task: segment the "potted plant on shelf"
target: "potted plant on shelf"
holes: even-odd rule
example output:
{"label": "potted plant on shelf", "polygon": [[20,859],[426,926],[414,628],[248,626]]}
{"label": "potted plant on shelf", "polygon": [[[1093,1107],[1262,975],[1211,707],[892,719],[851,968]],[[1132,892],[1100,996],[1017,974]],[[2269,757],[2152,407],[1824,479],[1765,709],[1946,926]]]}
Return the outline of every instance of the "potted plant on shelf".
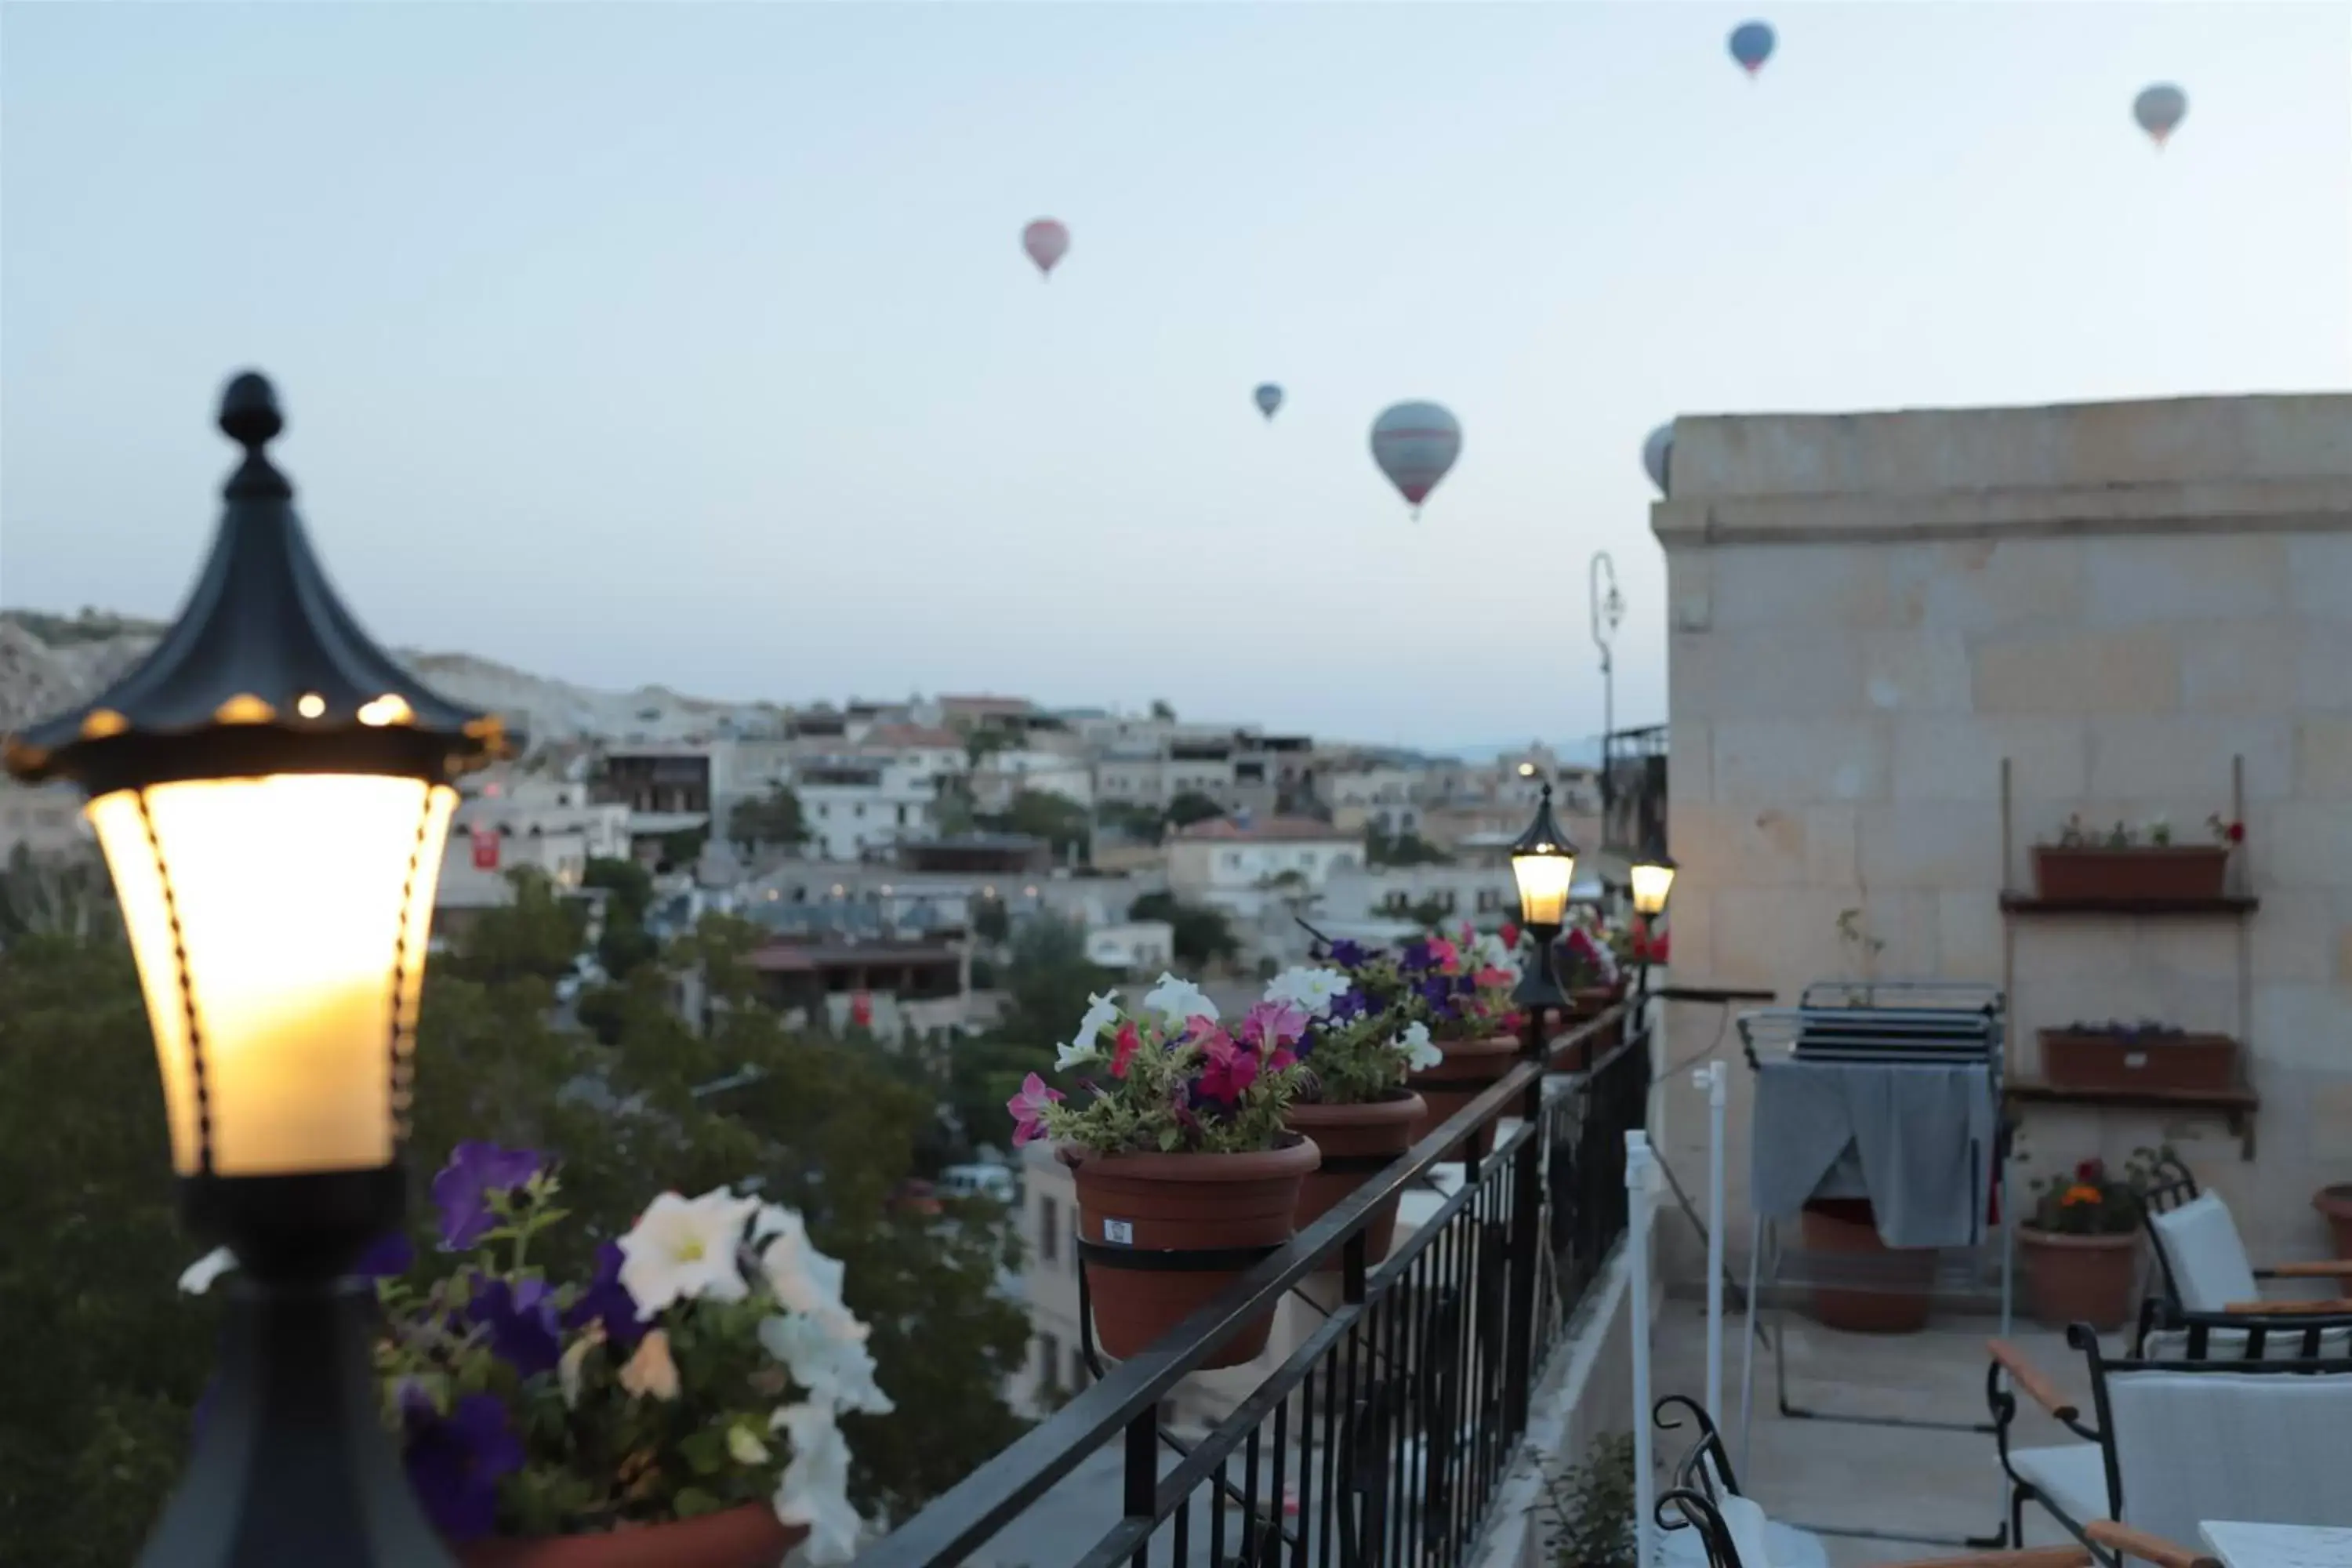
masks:
{"label": "potted plant on shelf", "polygon": [[[1415,1071],[1408,1082],[1429,1103],[1429,1126],[1438,1125],[1456,1114],[1510,1070],[1522,1048],[1516,1034],[1521,1021],[1511,1000],[1519,977],[1509,947],[1499,934],[1480,935],[1466,923],[1450,936],[1433,932],[1400,949],[1396,962],[1412,1016],[1425,1025],[1441,1059]],[[1459,1157],[1466,1147],[1482,1158],[1493,1149],[1496,1124],[1492,1119],[1448,1152]]]}
{"label": "potted plant on shelf", "polygon": [[[1426,1103],[1405,1085],[1412,1069],[1430,1068],[1444,1060],[1424,1023],[1410,1018],[1398,1002],[1378,1006],[1341,969],[1301,966],[1278,973],[1266,988],[1265,1002],[1298,1007],[1307,1021],[1295,1049],[1302,1065],[1297,1097],[1286,1110],[1286,1124],[1314,1142],[1321,1163],[1302,1183],[1295,1223],[1302,1230],[1409,1150],[1427,1113]],[[1385,1258],[1392,1240],[1398,1202],[1392,1198],[1379,1206],[1364,1231],[1367,1262]],[[1336,1253],[1325,1269],[1341,1266]]]}
{"label": "potted plant on shelf", "polygon": [[2176,845],[2169,824],[2160,820],[2136,826],[2118,821],[2104,833],[2087,826],[2078,814],[2069,818],[2054,844],[2035,845],[2033,859],[2037,895],[2046,900],[2075,900],[2128,905],[2220,899],[2223,895],[2229,855],[2243,839],[2243,824],[2213,816],[2207,822],[2213,842],[2200,845]]}
{"label": "potted plant on shelf", "polygon": [[[1136,1011],[1122,1010],[1114,994],[1094,997],[1073,1041],[1058,1048],[1057,1071],[1099,1067],[1109,1080],[1081,1077],[1076,1101],[1031,1073],[1010,1103],[1016,1145],[1050,1136],[1062,1161],[1073,1168],[1078,1211],[1078,1247],[1101,1349],[1117,1359],[1131,1358],[1208,1301],[1265,1253],[1292,1237],[1302,1181],[1318,1163],[1317,1145],[1285,1123],[1302,1076],[1297,1048],[1306,1034],[1308,1016],[1295,1002],[1261,1001],[1230,1031],[1221,1024],[1216,1005],[1195,985],[1165,973]],[[1263,1351],[1271,1330],[1271,1315],[1241,1328],[1199,1364],[1205,1369],[1240,1364]]]}
{"label": "potted plant on shelf", "polygon": [[[1570,924],[1559,941],[1557,963],[1560,983],[1571,1000],[1567,1020],[1570,1025],[1591,1020],[1623,997],[1625,974],[1620,958],[1631,953],[1630,932],[1605,925],[1597,914],[1587,911]],[[1589,1068],[1592,1042],[1587,1039],[1553,1066],[1565,1070],[1580,1071]]]}
{"label": "potted plant on shelf", "polygon": [[2119,1178],[2100,1159],[2083,1161],[2063,1175],[2033,1183],[2034,1204],[2030,1219],[2019,1226],[2018,1236],[2027,1265],[2031,1297],[2039,1321],[2058,1329],[2080,1321],[2104,1331],[2123,1326],[2134,1315],[2149,1168],[2158,1153],[2137,1150]]}
{"label": "potted plant on shelf", "polygon": [[2227,1035],[2192,1032],[2149,1018],[2137,1021],[2075,1021],[2062,1028],[2039,1030],[2043,1076],[2053,1086],[2121,1090],[2144,1089],[2219,1092],[2233,1088],[2237,1079],[2238,1043]]}
{"label": "potted plant on shelf", "polygon": [[[842,1302],[843,1265],[814,1248],[798,1213],[719,1189],[694,1199],[661,1193],[626,1236],[603,1245],[586,1281],[555,1282],[529,1259],[534,1245],[565,1220],[557,1173],[536,1152],[465,1142],[432,1184],[448,1268],[434,1279],[412,1281],[413,1252],[404,1236],[388,1237],[357,1271],[376,1277],[384,1328],[375,1355],[386,1425],[398,1433],[411,1487],[464,1568],[774,1568],[795,1545],[815,1564],[850,1562],[863,1524],[846,1492],[851,1456],[838,1417],[892,1410],[866,1347],[866,1329]],[[183,1289],[202,1289],[232,1259],[215,1253],[184,1276]]]}

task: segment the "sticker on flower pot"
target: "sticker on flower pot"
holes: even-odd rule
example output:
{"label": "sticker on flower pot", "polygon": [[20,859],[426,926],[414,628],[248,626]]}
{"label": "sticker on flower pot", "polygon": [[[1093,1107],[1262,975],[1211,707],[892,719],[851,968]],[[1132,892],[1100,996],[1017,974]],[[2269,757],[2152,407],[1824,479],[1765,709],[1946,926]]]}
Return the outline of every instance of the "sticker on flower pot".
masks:
{"label": "sticker on flower pot", "polygon": [[1106,1243],[1126,1246],[1133,1246],[1133,1226],[1130,1221],[1105,1217],[1103,1221],[1103,1238]]}

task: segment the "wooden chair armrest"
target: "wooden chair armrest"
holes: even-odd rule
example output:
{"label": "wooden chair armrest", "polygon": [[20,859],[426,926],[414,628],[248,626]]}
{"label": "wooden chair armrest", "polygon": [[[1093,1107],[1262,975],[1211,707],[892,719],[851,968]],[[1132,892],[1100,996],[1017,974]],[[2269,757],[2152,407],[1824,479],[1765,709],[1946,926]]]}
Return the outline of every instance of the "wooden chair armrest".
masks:
{"label": "wooden chair armrest", "polygon": [[2260,1277],[2280,1279],[2352,1279],[2352,1259],[2326,1259],[2284,1263],[2257,1272]]}
{"label": "wooden chair armrest", "polygon": [[1988,1349],[1993,1360],[2008,1375],[2013,1385],[2056,1419],[2072,1423],[2079,1414],[2078,1407],[2069,1400],[2014,1346],[2005,1341],[1996,1339],[1989,1342]]}
{"label": "wooden chair armrest", "polygon": [[2352,1300],[2337,1299],[2319,1301],[2293,1301],[2263,1300],[2227,1304],[2223,1310],[2226,1314],[2272,1316],[2337,1315],[2352,1314]]}
{"label": "wooden chair armrest", "polygon": [[1901,1564],[1898,1568],[2090,1568],[2095,1560],[2090,1552],[2078,1547],[2053,1547],[2034,1549],[1999,1551],[1963,1556],[1937,1558]]}
{"label": "wooden chair armrest", "polygon": [[2085,1532],[2092,1541],[2128,1558],[2135,1558],[2163,1568],[2220,1568],[2217,1559],[2111,1521],[2095,1521],[2086,1525]]}

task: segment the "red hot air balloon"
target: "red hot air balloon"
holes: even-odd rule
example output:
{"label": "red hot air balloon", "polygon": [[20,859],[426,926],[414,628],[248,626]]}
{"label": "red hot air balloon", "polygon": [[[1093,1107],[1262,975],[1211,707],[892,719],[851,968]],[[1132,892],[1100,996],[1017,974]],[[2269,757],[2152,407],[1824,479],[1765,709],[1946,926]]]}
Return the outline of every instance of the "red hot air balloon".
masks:
{"label": "red hot air balloon", "polygon": [[1023,233],[1024,249],[1046,278],[1069,249],[1068,229],[1054,218],[1040,218],[1027,225]]}

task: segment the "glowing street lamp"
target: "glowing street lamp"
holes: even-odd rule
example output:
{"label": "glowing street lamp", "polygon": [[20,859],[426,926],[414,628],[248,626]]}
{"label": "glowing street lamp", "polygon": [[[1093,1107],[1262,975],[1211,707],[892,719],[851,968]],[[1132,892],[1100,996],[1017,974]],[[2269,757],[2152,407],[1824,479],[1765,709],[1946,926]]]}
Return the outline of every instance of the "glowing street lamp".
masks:
{"label": "glowing street lamp", "polygon": [[1675,863],[1654,840],[1652,846],[1632,862],[1629,872],[1633,905],[1636,913],[1648,921],[1664,913],[1677,869]]}
{"label": "glowing street lamp", "polygon": [[1551,785],[1542,784],[1536,817],[1509,847],[1510,865],[1518,891],[1521,922],[1533,940],[1533,948],[1515,998],[1534,1016],[1546,1006],[1565,1006],[1567,999],[1552,972],[1552,948],[1564,925],[1578,850],[1557,824],[1551,806]]}
{"label": "glowing street lamp", "polygon": [[79,783],[114,882],[151,1016],[181,1210],[194,1231],[234,1252],[241,1268],[226,1292],[221,1374],[188,1474],[141,1561],[145,1568],[241,1568],[266,1563],[442,1564],[447,1559],[414,1500],[381,1419],[368,1353],[373,1290],[342,1278],[364,1249],[400,1222],[415,1026],[437,878],[457,795],[449,780],[506,750],[499,720],[456,706],[417,683],[362,632],[326,579],[266,447],[283,426],[270,384],[248,373],[226,387],[219,426],[245,448],[210,555],[179,617],[144,661],[89,703],[7,738],[4,763],[18,780]]}

